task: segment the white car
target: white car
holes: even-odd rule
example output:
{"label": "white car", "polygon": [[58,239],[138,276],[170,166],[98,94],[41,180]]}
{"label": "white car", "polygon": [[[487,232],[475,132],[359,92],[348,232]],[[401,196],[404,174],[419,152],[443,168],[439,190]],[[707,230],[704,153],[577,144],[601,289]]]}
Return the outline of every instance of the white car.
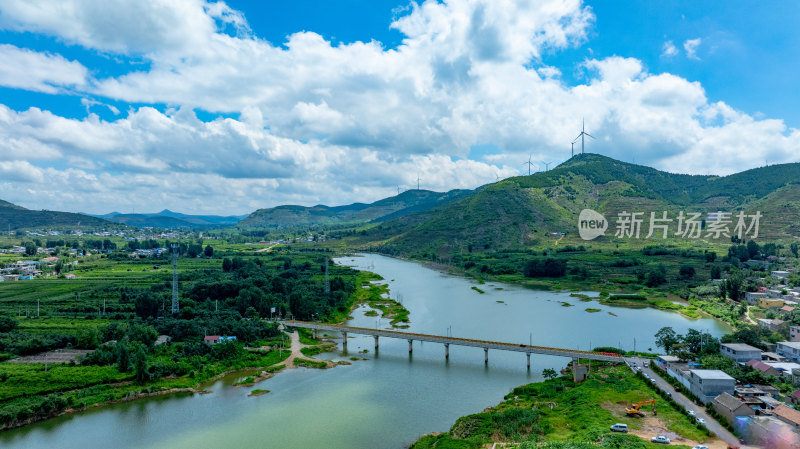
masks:
{"label": "white car", "polygon": [[709,449],[708,446],[702,445],[697,445],[692,448],[694,449]]}
{"label": "white car", "polygon": [[628,432],[628,428],[627,424],[621,423],[617,423],[611,426],[610,425],[610,430],[616,432],[621,432],[626,433]]}
{"label": "white car", "polygon": [[648,374],[647,373],[643,373],[643,376],[647,379],[649,379],[650,378]]}
{"label": "white car", "polygon": [[689,417],[690,416],[694,417],[696,416],[696,412],[693,410],[688,410]]}
{"label": "white car", "polygon": [[704,419],[698,417],[697,419],[696,417],[696,422],[700,424],[705,426],[706,423]]}
{"label": "white car", "polygon": [[654,437],[651,438],[651,442],[655,443],[666,444],[670,444],[670,439],[665,436],[661,435]]}

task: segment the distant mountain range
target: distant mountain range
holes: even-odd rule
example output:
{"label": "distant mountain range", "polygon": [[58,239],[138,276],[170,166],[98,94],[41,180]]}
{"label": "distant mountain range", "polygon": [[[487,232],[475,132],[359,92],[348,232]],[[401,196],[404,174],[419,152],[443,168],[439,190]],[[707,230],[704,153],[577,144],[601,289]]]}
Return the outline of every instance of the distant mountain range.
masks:
{"label": "distant mountain range", "polygon": [[[425,211],[390,220],[367,231],[370,241],[382,244],[387,251],[403,254],[437,253],[441,255],[458,251],[527,247],[543,240],[548,233],[555,232],[577,235],[578,214],[584,209],[592,209],[601,213],[611,222],[609,235],[613,236],[616,217],[619,212],[645,212],[646,220],[642,237],[647,233],[650,212],[667,211],[674,220],[679,212],[702,212],[704,218],[710,212],[730,212],[735,216],[739,209],[751,214],[760,211],[762,215],[759,231],[761,240],[800,237],[800,163],[774,165],[750,170],[723,177],[667,173],[648,167],[623,162],[595,154],[581,154],[546,172],[510,178],[483,187],[458,199]],[[658,245],[659,238],[651,241]]]}
{"label": "distant mountain range", "polygon": [[424,211],[462,198],[471,195],[475,191],[467,190],[453,190],[443,193],[426,190],[409,190],[397,195],[368,204],[360,203],[332,207],[323,205],[308,207],[303,206],[289,205],[257,210],[239,222],[238,227],[250,229],[293,227],[304,227],[318,225],[354,225],[381,222]]}
{"label": "distant mountain range", "polygon": [[179,213],[165,209],[159,212],[153,213],[126,214],[115,212],[103,215],[92,215],[95,217],[122,224],[139,227],[170,228],[192,228],[225,227],[234,225],[248,215],[234,216],[200,215],[191,215]]}
{"label": "distant mountain range", "polygon": [[117,224],[98,218],[75,213],[63,212],[44,210],[30,210],[6,201],[0,200],[0,232],[10,230],[15,230],[25,228],[58,227],[67,228],[111,228],[118,227]]}

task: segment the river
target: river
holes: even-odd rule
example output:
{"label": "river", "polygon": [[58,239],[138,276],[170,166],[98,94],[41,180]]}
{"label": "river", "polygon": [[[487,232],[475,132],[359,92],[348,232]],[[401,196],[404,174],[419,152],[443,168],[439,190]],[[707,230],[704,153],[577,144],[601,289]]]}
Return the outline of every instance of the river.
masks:
{"label": "river", "polygon": [[[382,338],[376,355],[372,337],[349,335],[348,344],[349,354],[335,353],[321,355],[335,360],[347,360],[354,355],[368,359],[326,370],[299,368],[283,372],[253,387],[233,388],[229,378],[210,386],[211,395],[177,395],[140,400],[61,417],[0,433],[0,448],[175,448],[405,448],[420,436],[433,431],[446,431],[459,416],[480,411],[498,402],[515,386],[540,380],[543,368],[562,369],[569,359],[532,355],[530,372],[526,369],[525,354],[490,351],[486,367],[482,348],[450,347],[450,362],[445,362],[443,345],[415,342],[413,356],[409,356],[407,341]],[[410,312],[411,325],[408,331],[480,339],[580,349],[603,345],[642,350],[655,349],[653,333],[667,325],[682,333],[691,328],[707,330],[714,336],[722,335],[728,328],[712,319],[689,320],[677,314],[650,309],[612,308],[593,302],[583,302],[565,293],[532,290],[494,282],[481,285],[409,262],[376,255],[336,259],[338,263],[376,272],[386,279],[393,298],[401,299]],[[365,308],[358,308],[347,325],[388,328],[388,320],[364,316]],[[246,396],[254,388],[272,390],[259,398]],[[585,312],[586,307],[602,309],[596,313]],[[471,289],[477,285],[485,294]]]}

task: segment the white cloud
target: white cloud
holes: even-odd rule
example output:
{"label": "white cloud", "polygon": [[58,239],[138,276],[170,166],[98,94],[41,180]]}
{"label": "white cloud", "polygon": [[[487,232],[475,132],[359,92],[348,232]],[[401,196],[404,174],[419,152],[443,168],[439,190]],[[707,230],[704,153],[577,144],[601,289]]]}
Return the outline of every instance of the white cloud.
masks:
{"label": "white cloud", "polygon": [[702,38],[697,38],[695,39],[691,39],[684,42],[683,46],[686,52],[687,57],[691,59],[699,60],[700,59],[697,55],[697,50],[702,42]]}
{"label": "white cloud", "polygon": [[56,93],[68,88],[84,86],[87,81],[88,69],[76,61],[70,61],[59,55],[37,52],[6,44],[0,44],[0,85],[5,87],[18,88],[47,93]]}
{"label": "white cloud", "polygon": [[678,50],[674,44],[673,41],[669,40],[671,41],[666,41],[663,45],[662,57],[663,56],[668,57],[672,57],[678,54]]}
{"label": "white cloud", "polygon": [[[584,61],[585,83],[571,86],[562,81],[558,70],[541,62],[542,53],[582,44],[595,17],[578,1],[457,0],[414,4],[391,25],[405,36],[400,46],[387,50],[378,42],[333,45],[314,32],[295,32],[280,46],[252,35],[242,14],[221,3],[188,0],[176,2],[103,2],[62,1],[57,4],[8,0],[0,6],[0,28],[47,34],[91,49],[144,59],[147,63],[124,75],[72,82],[88,109],[108,100],[170,105],[165,112],[147,106],[130,109],[126,115],[107,122],[90,113],[84,120],[69,119],[35,108],[17,112],[0,104],[0,161],[37,164],[49,181],[37,186],[33,197],[24,196],[0,176],[0,198],[42,202],[49,207],[101,211],[145,201],[180,210],[228,213],[284,203],[333,204],[376,199],[396,192],[396,185],[411,187],[419,174],[425,187],[441,190],[473,187],[520,172],[530,152],[538,162],[565,160],[584,116],[587,130],[598,138],[587,142],[587,150],[626,160],[635,152],[637,162],[673,171],[728,173],[759,164],[767,148],[772,162],[797,161],[800,135],[779,121],[748,116],[723,103],[710,103],[701,84],[667,73],[651,74],[638,59],[617,56]],[[491,143],[501,151],[478,161],[466,159],[472,146]],[[204,123],[192,112],[196,109],[233,115]],[[700,38],[683,43],[687,56],[696,58]],[[115,31],[113,17],[139,17]],[[664,56],[673,56],[678,50],[671,41],[664,43]],[[76,195],[71,183],[80,183],[83,194]],[[30,52],[40,58],[61,58]]]}

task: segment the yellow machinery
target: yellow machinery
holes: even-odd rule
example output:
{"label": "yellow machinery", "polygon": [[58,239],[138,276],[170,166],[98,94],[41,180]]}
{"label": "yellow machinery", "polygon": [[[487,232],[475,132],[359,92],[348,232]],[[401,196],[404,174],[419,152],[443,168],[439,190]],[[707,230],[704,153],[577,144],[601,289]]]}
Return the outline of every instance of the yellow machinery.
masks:
{"label": "yellow machinery", "polygon": [[645,415],[640,411],[640,407],[647,404],[652,404],[652,410],[655,416],[656,413],[655,408],[655,398],[650,400],[644,401],[637,403],[631,405],[630,407],[626,408],[626,413],[630,416],[637,416],[641,417]]}

